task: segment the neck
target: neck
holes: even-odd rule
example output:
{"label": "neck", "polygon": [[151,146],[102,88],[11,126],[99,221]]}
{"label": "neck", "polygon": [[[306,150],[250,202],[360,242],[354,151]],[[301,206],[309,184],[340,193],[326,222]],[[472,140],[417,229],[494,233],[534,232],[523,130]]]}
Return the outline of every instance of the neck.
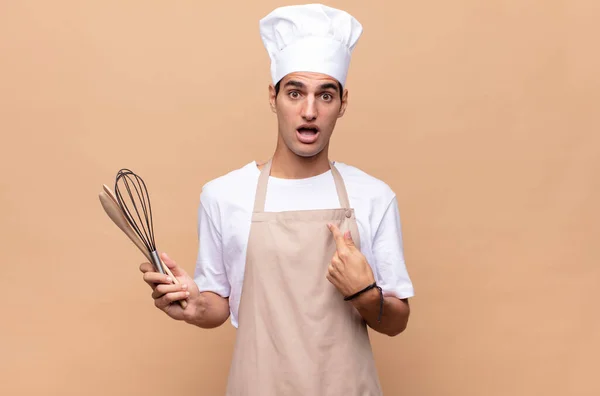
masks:
{"label": "neck", "polygon": [[298,179],[316,176],[325,172],[330,169],[328,154],[328,145],[321,152],[314,156],[308,157],[302,157],[297,155],[291,151],[283,144],[278,144],[272,159],[271,172],[271,176],[279,178],[292,179]]}

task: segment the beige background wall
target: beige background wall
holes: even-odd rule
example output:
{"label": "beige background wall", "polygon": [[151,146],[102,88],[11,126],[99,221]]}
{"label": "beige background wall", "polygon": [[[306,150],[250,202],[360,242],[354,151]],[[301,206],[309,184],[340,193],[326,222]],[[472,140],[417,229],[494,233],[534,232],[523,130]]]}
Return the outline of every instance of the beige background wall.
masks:
{"label": "beige background wall", "polygon": [[[386,395],[443,396],[598,395],[600,357],[600,255],[597,244],[600,227],[600,126],[598,109],[600,98],[599,4],[596,0],[420,1],[377,1],[331,1],[326,4],[345,8],[361,21],[366,29],[355,53],[349,77],[350,105],[334,136],[332,157],[353,164],[386,181],[397,192],[402,212],[407,262],[417,293],[408,330],[398,338],[372,337]],[[118,168],[130,167],[144,177],[151,191],[158,245],[192,272],[196,253],[196,212],[201,184],[254,159],[266,159],[275,147],[275,119],[267,104],[268,58],[258,35],[258,19],[286,1],[218,2],[190,1],[0,1],[0,124],[1,140],[0,241],[2,252],[0,343],[0,395],[223,395],[234,333],[230,324],[207,332],[170,320],[155,308],[137,267],[143,257],[104,214],[97,197],[103,183],[112,184]]]}

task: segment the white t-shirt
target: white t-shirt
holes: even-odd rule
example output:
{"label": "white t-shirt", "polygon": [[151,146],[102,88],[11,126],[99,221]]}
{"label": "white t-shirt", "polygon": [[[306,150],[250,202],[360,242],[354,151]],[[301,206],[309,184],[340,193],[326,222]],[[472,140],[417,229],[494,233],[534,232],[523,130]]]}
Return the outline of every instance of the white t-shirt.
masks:
{"label": "white t-shirt", "polygon": [[[211,291],[229,299],[232,326],[236,327],[246,259],[246,249],[250,230],[255,194],[260,172],[255,161],[210,181],[203,186],[198,211],[198,224],[199,246],[194,278],[201,292]],[[377,282],[386,295],[407,298],[413,296],[413,286],[408,274],[404,258],[400,217],[395,193],[383,182],[350,165],[334,162],[344,181],[351,207],[355,209],[359,232],[361,250],[372,268]],[[316,176],[303,179],[291,179],[269,178],[265,207],[266,212],[339,208],[340,204],[331,171]]]}

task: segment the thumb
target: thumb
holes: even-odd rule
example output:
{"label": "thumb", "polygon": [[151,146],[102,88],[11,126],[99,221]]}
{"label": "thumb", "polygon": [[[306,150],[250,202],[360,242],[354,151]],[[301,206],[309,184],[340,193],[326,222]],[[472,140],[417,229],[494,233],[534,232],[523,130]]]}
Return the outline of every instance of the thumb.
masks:
{"label": "thumb", "polygon": [[160,257],[164,264],[170,269],[174,276],[178,277],[183,276],[187,276],[187,273],[172,259],[164,252],[160,253]]}
{"label": "thumb", "polygon": [[346,231],[344,234],[344,239],[347,245],[352,247],[355,246],[354,242],[352,238],[351,232],[350,231]]}

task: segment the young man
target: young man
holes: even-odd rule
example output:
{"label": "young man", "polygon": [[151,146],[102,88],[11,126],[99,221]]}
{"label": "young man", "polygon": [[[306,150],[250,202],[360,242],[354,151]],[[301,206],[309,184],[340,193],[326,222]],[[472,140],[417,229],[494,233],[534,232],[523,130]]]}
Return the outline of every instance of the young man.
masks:
{"label": "young man", "polygon": [[[409,313],[408,297],[413,296],[413,288],[404,263],[400,220],[395,194],[386,184],[350,165],[330,161],[328,155],[329,142],[337,120],[346,111],[348,92],[344,87],[351,54],[362,32],[362,26],[348,13],[325,6],[313,4],[278,8],[260,21],[261,36],[271,58],[272,83],[269,88],[270,105],[278,120],[278,142],[272,158],[264,164],[253,162],[209,182],[202,189],[199,211],[199,250],[194,279],[165,254],[161,257],[182,284],[176,285],[145,262],[141,267],[145,280],[153,289],[154,304],[171,317],[204,328],[219,327],[230,316],[237,333],[227,392],[230,396],[313,395],[382,395],[366,327],[393,337],[406,329]],[[183,299],[189,303],[185,309],[173,302]]]}

